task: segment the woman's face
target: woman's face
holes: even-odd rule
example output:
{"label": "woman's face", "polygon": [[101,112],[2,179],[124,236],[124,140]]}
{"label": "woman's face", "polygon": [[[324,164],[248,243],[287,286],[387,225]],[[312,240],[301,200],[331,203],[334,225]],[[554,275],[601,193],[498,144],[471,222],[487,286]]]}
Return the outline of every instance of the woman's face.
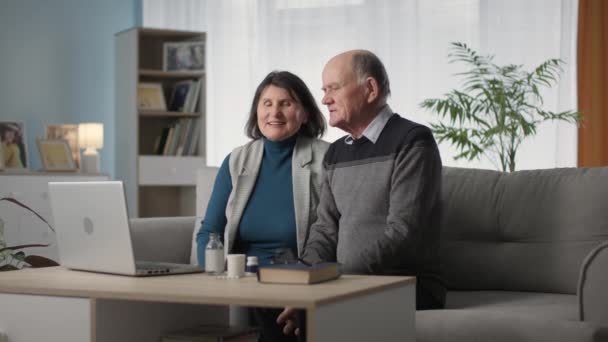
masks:
{"label": "woman's face", "polygon": [[257,123],[260,130],[265,137],[272,141],[282,141],[292,136],[298,132],[302,124],[307,121],[307,116],[303,111],[302,107],[297,101],[292,98],[287,90],[273,85],[269,85],[263,90],[257,105]]}
{"label": "woman's face", "polygon": [[7,129],[4,133],[3,141],[8,144],[11,143],[13,143],[15,138],[15,133],[13,130],[9,129]]}

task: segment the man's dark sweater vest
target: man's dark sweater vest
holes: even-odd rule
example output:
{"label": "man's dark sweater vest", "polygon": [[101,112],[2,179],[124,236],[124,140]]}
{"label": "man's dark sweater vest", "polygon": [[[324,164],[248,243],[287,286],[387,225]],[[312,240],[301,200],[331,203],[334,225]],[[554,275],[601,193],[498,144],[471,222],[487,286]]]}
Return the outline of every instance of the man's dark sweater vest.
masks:
{"label": "man's dark sweater vest", "polygon": [[[431,132],[428,128],[396,115],[390,118],[375,144],[364,137],[354,140],[352,144],[346,144],[344,138],[332,143],[325,157],[325,182],[322,189],[317,223],[313,225],[304,256],[309,261],[336,260],[342,264],[345,273],[368,274],[415,275],[424,283],[427,279],[434,283],[439,280],[439,260],[438,255],[441,208],[440,204],[441,162],[437,146]],[[439,289],[437,296],[442,296]]]}

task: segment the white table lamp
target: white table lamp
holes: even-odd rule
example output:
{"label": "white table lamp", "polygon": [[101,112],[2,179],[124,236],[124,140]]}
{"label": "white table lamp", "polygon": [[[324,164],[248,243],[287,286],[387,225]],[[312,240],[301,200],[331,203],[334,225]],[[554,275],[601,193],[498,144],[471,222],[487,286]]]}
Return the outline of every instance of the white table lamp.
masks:
{"label": "white table lamp", "polygon": [[81,171],[88,173],[100,173],[100,157],[97,150],[103,147],[103,123],[83,123],[79,125],[78,139],[80,148],[85,149],[82,156],[81,163]]}

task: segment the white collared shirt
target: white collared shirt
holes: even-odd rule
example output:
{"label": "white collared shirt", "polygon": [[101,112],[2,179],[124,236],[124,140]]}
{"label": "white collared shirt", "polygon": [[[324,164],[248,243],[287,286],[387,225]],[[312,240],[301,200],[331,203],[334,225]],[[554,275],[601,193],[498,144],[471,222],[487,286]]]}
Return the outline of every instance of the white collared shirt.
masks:
{"label": "white collared shirt", "polygon": [[[364,136],[373,143],[375,144],[379,137],[386,124],[390,118],[393,114],[393,112],[389,105],[385,105],[378,115],[374,118],[370,124],[366,127],[361,136]],[[349,134],[344,140],[345,143],[350,145],[355,140],[353,136]]]}

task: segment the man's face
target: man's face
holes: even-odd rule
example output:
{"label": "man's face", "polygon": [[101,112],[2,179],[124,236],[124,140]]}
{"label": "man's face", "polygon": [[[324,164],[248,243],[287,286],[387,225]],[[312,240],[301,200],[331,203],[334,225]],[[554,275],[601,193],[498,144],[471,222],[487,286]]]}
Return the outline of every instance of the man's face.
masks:
{"label": "man's face", "polygon": [[340,55],[328,61],[323,71],[322,77],[324,96],[321,102],[328,107],[330,117],[329,124],[332,126],[337,127],[347,132],[352,133],[352,128],[359,120],[366,102],[365,95],[365,88],[357,82],[356,76],[350,66],[350,56]]}
{"label": "man's face", "polygon": [[279,141],[284,140],[292,136],[298,132],[302,124],[306,122],[306,116],[303,112],[302,107],[297,101],[293,99],[287,90],[273,85],[268,85],[262,92],[257,105],[257,121],[259,129],[266,138],[272,141]]}

